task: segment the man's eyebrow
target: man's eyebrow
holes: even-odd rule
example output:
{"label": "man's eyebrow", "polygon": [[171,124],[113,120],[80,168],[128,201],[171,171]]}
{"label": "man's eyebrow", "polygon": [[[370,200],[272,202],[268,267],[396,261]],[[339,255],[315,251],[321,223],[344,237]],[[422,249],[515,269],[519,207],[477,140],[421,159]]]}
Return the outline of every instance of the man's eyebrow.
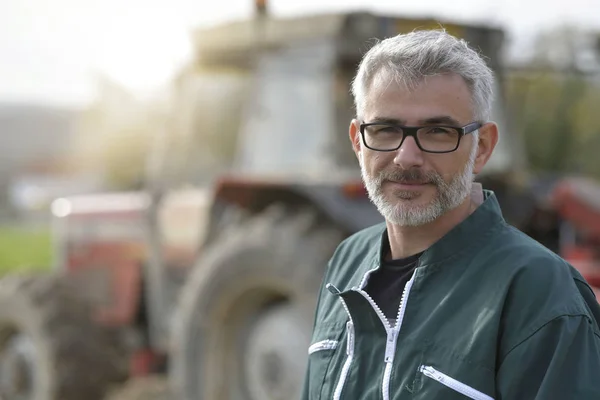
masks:
{"label": "man's eyebrow", "polygon": [[[423,125],[440,124],[454,126],[460,126],[460,122],[450,116],[440,115],[442,116],[438,116],[430,117],[425,119],[419,120],[419,125]],[[378,123],[396,125],[404,125],[406,121],[401,119],[386,117],[379,117],[375,116],[369,123]]]}
{"label": "man's eyebrow", "polygon": [[425,125],[428,124],[447,124],[453,126],[458,126],[461,124],[457,120],[449,116],[434,116],[436,117],[432,117],[424,119],[419,121],[420,123]]}
{"label": "man's eyebrow", "polygon": [[383,117],[379,117],[375,116],[370,122],[374,123],[378,123],[396,125],[402,125],[404,124],[404,120],[397,119],[395,118]]}

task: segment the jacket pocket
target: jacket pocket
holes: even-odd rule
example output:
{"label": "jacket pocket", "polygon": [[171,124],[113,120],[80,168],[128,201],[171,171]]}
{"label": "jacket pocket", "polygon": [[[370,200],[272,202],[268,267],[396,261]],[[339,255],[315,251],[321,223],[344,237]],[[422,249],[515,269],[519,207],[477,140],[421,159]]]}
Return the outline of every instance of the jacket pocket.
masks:
{"label": "jacket pocket", "polygon": [[450,389],[461,394],[466,397],[475,400],[494,400],[493,398],[480,391],[445,374],[432,367],[433,366],[422,365],[418,370],[425,376],[436,381]]}
{"label": "jacket pocket", "polygon": [[464,354],[461,349],[436,343],[428,343],[421,352],[420,360],[412,366],[414,372],[413,383],[410,388],[413,393],[413,400],[430,400],[434,399],[453,400],[464,400],[468,399],[481,400],[494,400],[491,396],[495,396],[495,372],[493,367],[481,361],[481,357],[475,358],[474,353]]}
{"label": "jacket pocket", "polygon": [[308,372],[304,400],[318,400],[332,397],[336,380],[334,374],[335,367],[346,353],[343,341],[343,327],[324,327],[316,330],[311,344],[308,349]]}
{"label": "jacket pocket", "polygon": [[310,355],[319,351],[334,350],[337,348],[338,342],[337,340],[322,340],[311,345],[308,350],[308,354]]}

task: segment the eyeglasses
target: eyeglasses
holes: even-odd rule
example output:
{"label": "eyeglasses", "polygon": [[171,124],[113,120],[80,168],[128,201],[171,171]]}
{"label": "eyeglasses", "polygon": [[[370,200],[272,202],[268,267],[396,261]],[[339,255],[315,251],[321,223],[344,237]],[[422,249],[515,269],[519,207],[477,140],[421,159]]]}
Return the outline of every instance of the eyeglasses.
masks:
{"label": "eyeglasses", "polygon": [[406,138],[412,136],[420,150],[430,153],[447,153],[455,151],[459,146],[461,138],[465,135],[475,131],[484,125],[479,122],[473,122],[468,124],[463,127],[441,126],[436,125],[419,127],[407,127],[398,125],[377,122],[363,123],[360,126],[360,132],[366,147],[372,150],[386,152],[399,150]]}

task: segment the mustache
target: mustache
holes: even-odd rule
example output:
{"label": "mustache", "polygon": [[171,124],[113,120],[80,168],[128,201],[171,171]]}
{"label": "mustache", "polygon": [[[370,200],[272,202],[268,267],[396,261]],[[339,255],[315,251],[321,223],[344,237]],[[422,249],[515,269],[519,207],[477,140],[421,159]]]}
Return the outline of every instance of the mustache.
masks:
{"label": "mustache", "polygon": [[396,169],[392,170],[384,170],[379,173],[376,179],[379,186],[386,181],[392,181],[401,183],[406,182],[426,184],[432,184],[436,186],[444,185],[445,182],[441,176],[435,172],[431,171],[424,171],[418,168],[412,168],[408,170],[400,170]]}

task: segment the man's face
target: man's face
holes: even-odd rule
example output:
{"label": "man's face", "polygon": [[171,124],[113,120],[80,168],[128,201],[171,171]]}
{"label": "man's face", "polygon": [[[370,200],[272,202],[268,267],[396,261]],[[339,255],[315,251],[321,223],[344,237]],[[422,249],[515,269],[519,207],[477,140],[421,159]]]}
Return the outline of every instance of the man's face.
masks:
{"label": "man's face", "polygon": [[[359,140],[358,124],[362,121],[354,121],[349,131],[361,166],[362,176],[370,198],[384,217],[390,222],[402,226],[420,226],[433,221],[462,203],[470,193],[474,170],[479,168],[476,164],[479,147],[471,134],[462,137],[458,150],[450,153],[437,154],[422,152],[412,137],[408,137],[396,152],[379,152],[366,148]],[[461,127],[473,121],[473,112],[470,90],[459,75],[440,75],[427,78],[412,90],[408,90],[388,78],[387,74],[381,73],[376,76],[367,96],[363,114],[365,122],[392,121],[405,126],[443,125]]]}

